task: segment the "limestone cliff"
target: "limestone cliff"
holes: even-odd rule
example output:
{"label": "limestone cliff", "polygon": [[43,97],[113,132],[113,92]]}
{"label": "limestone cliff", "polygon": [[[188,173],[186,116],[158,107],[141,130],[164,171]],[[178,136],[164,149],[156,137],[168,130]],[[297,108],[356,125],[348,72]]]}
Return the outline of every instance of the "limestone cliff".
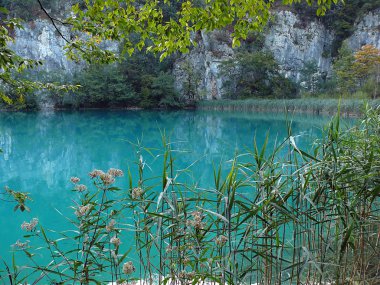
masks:
{"label": "limestone cliff", "polygon": [[279,64],[282,71],[286,77],[298,81],[300,80],[300,72],[306,63],[312,62],[316,63],[320,72],[325,73],[329,73],[331,69],[331,44],[333,40],[333,36],[332,32],[326,29],[322,23],[316,21],[306,22],[302,20],[290,11],[279,11],[274,14],[274,19],[269,31],[265,36],[265,47],[271,51]]}
{"label": "limestone cliff", "polygon": [[[334,39],[334,33],[326,28],[320,21],[305,21],[290,11],[284,10],[273,12],[273,19],[264,35],[264,48],[272,52],[283,74],[294,81],[299,82],[301,78],[301,71],[307,63],[316,63],[320,74],[327,76],[331,74],[332,62],[332,43]],[[191,66],[196,79],[192,84],[197,84],[198,96],[203,99],[217,99],[223,97],[223,78],[221,74],[220,65],[223,60],[233,58],[234,52],[227,41],[220,41],[217,31],[209,34],[203,34],[198,39],[199,45],[188,54],[181,57],[176,63],[174,73],[177,80],[177,89],[186,97],[183,90],[189,88],[189,74],[184,66]],[[358,50],[363,44],[372,44],[380,49],[380,9],[366,15],[356,23],[353,35],[347,39],[349,46],[354,50]]]}
{"label": "limestone cliff", "polygon": [[[285,76],[295,81],[300,81],[300,73],[307,62],[316,62],[320,73],[328,75],[331,71],[332,60],[331,55],[331,44],[334,38],[333,32],[328,30],[322,23],[316,20],[312,21],[306,21],[301,19],[295,14],[290,11],[282,10],[273,12],[273,18],[264,35],[264,48],[271,51],[279,64],[282,72]],[[231,47],[228,31],[215,31],[211,33],[201,33],[194,35],[194,39],[198,44],[190,53],[183,55],[175,62],[173,72],[176,79],[176,88],[188,99],[219,99],[223,97],[223,85],[224,79],[221,73],[220,66],[223,61],[234,57],[234,51]],[[15,31],[15,43],[11,45],[15,51],[22,56],[45,61],[43,69],[48,72],[55,71],[70,74],[82,66],[66,59],[63,48],[65,43],[48,20],[40,19],[25,25],[25,29]],[[355,30],[351,37],[346,40],[352,49],[356,50],[365,44],[373,44],[380,49],[380,10],[375,10],[361,18],[355,25]],[[68,29],[62,26],[62,32],[70,37]]]}
{"label": "limestone cliff", "polygon": [[[184,55],[176,61],[173,72],[176,79],[176,87],[178,91],[189,99],[220,99],[224,93],[222,88],[224,79],[220,72],[220,63],[233,57],[234,53],[229,42],[228,43],[229,36],[226,31],[216,31],[212,33],[200,33],[198,36],[198,45],[189,53]],[[189,92],[195,94],[184,94]]]}
{"label": "limestone cliff", "polygon": [[[44,64],[42,69],[48,72],[53,71],[58,71],[60,70],[70,74],[76,70],[81,66],[67,59],[65,55],[64,47],[66,43],[62,37],[61,38],[49,20],[38,19],[38,20],[31,22],[25,24],[23,30],[17,29],[15,32],[15,42],[9,45],[21,56],[37,60],[42,60]],[[69,29],[61,26],[60,31],[70,39]]]}
{"label": "limestone cliff", "polygon": [[352,36],[347,39],[347,42],[350,48],[354,50],[358,50],[362,46],[368,44],[373,45],[380,49],[380,9],[371,12],[366,15],[359,21],[355,25],[354,32]]}
{"label": "limestone cliff", "polygon": [[[65,54],[65,48],[66,42],[48,19],[38,19],[36,20],[25,24],[23,29],[17,29],[15,32],[15,43],[10,43],[10,47],[17,52],[17,54],[23,57],[43,61],[42,70],[48,72],[57,72],[66,75],[71,75],[76,71],[84,67],[84,62],[75,62],[68,59]],[[70,31],[69,27],[57,24],[60,32],[65,38],[69,40],[74,36]],[[118,43],[108,41],[101,44],[104,48],[116,52],[118,51]]]}

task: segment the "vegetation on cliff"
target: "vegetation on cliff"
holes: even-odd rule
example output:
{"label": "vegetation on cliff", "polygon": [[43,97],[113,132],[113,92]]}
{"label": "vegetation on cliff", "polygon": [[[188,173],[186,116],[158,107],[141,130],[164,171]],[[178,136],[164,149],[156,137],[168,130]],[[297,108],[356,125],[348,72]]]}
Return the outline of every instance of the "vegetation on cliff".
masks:
{"label": "vegetation on cliff", "polygon": [[[355,22],[359,20],[369,12],[380,8],[380,0],[349,0],[342,3],[338,3],[329,10],[326,13],[323,17],[319,17],[318,20],[322,21],[326,27],[333,31],[335,36],[332,48],[332,56],[337,56],[344,40],[354,33]],[[317,7],[314,5],[310,6],[302,3],[295,3],[294,6],[295,12],[301,16],[306,21],[316,18],[316,13]]]}
{"label": "vegetation on cliff", "polygon": [[75,73],[71,80],[76,84],[80,84],[81,88],[74,92],[70,92],[65,94],[57,94],[55,99],[58,107],[73,108],[83,107],[87,108],[96,107],[102,108],[106,107],[119,108],[133,107],[144,108],[181,108],[185,103],[174,88],[174,78],[171,73],[173,58],[160,62],[156,56],[137,53],[134,56],[128,57],[120,63],[109,65],[90,65],[84,69]]}
{"label": "vegetation on cliff", "polygon": [[[364,52],[359,52],[355,55],[344,45],[340,47],[343,38],[347,37],[352,31],[355,20],[366,12],[377,7],[377,1],[350,0],[345,4],[327,2],[327,6],[332,5],[326,16],[320,19],[337,34],[338,44],[334,44],[333,52],[336,56],[332,74],[327,76],[319,71],[316,63],[310,60],[301,71],[301,77],[298,84],[286,78],[271,53],[263,48],[260,31],[267,18],[267,7],[258,6],[248,13],[261,14],[263,19],[251,22],[242,17],[239,6],[238,2],[215,12],[224,14],[225,18],[208,22],[203,20],[212,7],[200,1],[187,6],[186,2],[170,1],[157,5],[149,2],[139,8],[135,7],[130,11],[117,1],[95,2],[72,1],[68,5],[74,5],[74,12],[78,16],[65,20],[76,32],[85,32],[92,37],[86,38],[74,36],[68,43],[69,55],[75,60],[82,56],[92,63],[81,71],[76,72],[73,77],[65,78],[60,74],[50,74],[44,77],[40,71],[26,73],[9,67],[8,77],[18,81],[14,84],[5,83],[2,96],[8,103],[13,102],[12,108],[37,108],[39,99],[34,96],[36,88],[56,88],[44,95],[58,107],[72,108],[85,107],[109,107],[176,108],[190,104],[200,96],[196,80],[187,86],[185,81],[182,93],[178,94],[172,75],[173,63],[176,57],[175,53],[187,51],[190,44],[196,44],[196,38],[188,38],[190,33],[195,33],[202,29],[210,30],[223,26],[228,28],[228,44],[241,47],[235,50],[235,58],[224,62],[221,74],[227,78],[223,86],[226,99],[263,98],[329,97],[362,98],[377,98],[379,90],[379,51],[373,47]],[[50,14],[45,14],[38,1],[13,1],[1,0],[0,5],[11,9],[11,16],[19,16],[29,21],[39,17],[47,18],[59,24],[55,16],[62,17],[62,4],[57,1],[40,1],[43,6]],[[324,7],[312,2],[310,6],[302,2],[293,4],[292,8],[305,21],[316,17],[316,13],[323,14]],[[115,59],[115,54],[100,48],[99,41],[110,40],[122,41],[122,52],[119,56],[119,61],[110,66],[101,65]],[[56,81],[67,90],[66,83],[83,86],[76,92],[63,93],[58,87],[47,83]],[[138,12],[141,21],[130,27],[122,21],[120,12],[131,17]],[[189,27],[182,31],[178,28],[189,20],[189,14],[199,18],[200,24],[195,25],[191,19]],[[162,31],[157,28],[147,33],[140,27],[143,23],[151,25],[160,23]],[[42,80],[46,84],[36,85],[32,88],[11,88],[23,82],[28,82],[27,86],[31,87],[33,82]],[[4,29],[6,41],[13,40],[10,36],[14,27]],[[126,27],[131,28],[132,33],[123,32]],[[360,66],[361,74],[352,71]],[[233,25],[229,24],[235,16],[237,22]],[[145,53],[148,51],[158,52],[158,54]],[[165,39],[165,45],[158,44]],[[123,54],[133,52],[133,56]],[[191,70],[189,74],[197,75]],[[250,28],[256,31],[253,35]],[[107,21],[106,15],[111,16]],[[343,13],[346,17],[339,17]],[[217,5],[218,1],[211,5]]]}

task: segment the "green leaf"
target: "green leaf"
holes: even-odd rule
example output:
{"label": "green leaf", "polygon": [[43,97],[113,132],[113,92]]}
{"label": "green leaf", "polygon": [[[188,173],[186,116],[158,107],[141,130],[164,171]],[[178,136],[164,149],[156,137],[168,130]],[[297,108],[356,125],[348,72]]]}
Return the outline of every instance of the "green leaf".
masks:
{"label": "green leaf", "polygon": [[7,14],[9,14],[8,8],[7,10],[5,7],[1,7],[0,5],[0,13]]}

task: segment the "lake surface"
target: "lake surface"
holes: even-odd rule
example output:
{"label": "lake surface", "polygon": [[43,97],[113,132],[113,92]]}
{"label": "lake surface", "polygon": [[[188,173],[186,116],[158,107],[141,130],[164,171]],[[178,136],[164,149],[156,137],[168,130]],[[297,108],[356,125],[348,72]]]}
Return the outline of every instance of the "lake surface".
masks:
{"label": "lake surface", "polygon": [[[126,172],[130,167],[136,175],[136,143],[140,142],[144,147],[151,148],[154,155],[144,154],[144,159],[148,162],[147,175],[156,176],[160,175],[162,170],[157,154],[162,153],[162,136],[164,132],[170,139],[173,149],[177,150],[175,165],[179,169],[195,164],[191,167],[192,173],[186,178],[204,188],[213,187],[212,164],[232,158],[237,151],[245,152],[248,148],[252,149],[252,143],[255,136],[259,145],[263,144],[267,132],[270,132],[270,146],[274,144],[274,140],[280,141],[287,137],[286,115],[223,112],[187,111],[166,112],[156,111],[85,111],[79,112],[24,113],[0,113],[0,147],[3,151],[0,158],[1,187],[8,186],[12,189],[29,193],[33,200],[29,205],[32,212],[13,211],[14,204],[0,201],[0,257],[9,262],[12,254],[11,247],[17,240],[24,241],[21,223],[36,217],[45,228],[64,230],[66,223],[57,210],[73,218],[74,212],[70,207],[77,195],[72,192],[71,176],[79,176],[84,184],[90,185],[89,171],[96,169],[120,168]],[[294,136],[299,147],[307,148],[311,146],[312,139],[320,136],[322,126],[329,121],[330,117],[294,116],[292,127]],[[128,178],[118,179],[117,187],[128,188]],[[24,263],[23,257],[18,257],[19,263]]]}

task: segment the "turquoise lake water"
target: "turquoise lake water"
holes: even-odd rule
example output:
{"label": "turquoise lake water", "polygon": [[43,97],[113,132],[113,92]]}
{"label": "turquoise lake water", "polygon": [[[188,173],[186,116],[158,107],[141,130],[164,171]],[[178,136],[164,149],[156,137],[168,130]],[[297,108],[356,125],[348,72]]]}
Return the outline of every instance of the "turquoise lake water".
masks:
{"label": "turquoise lake water", "polygon": [[[29,193],[33,200],[29,204],[31,212],[13,211],[14,204],[1,201],[0,214],[0,257],[9,263],[11,256],[11,247],[17,240],[24,241],[21,223],[36,217],[45,228],[64,230],[67,225],[58,211],[74,218],[74,212],[70,207],[76,197],[69,179],[73,176],[81,177],[84,184],[91,184],[87,173],[96,168],[106,170],[112,167],[127,171],[128,167],[135,170],[136,152],[133,143],[140,141],[143,146],[155,149],[153,153],[159,153],[162,148],[161,135],[164,131],[172,143],[172,148],[178,151],[175,164],[179,170],[195,163],[191,168],[192,174],[187,178],[205,189],[213,186],[212,168],[214,163],[231,159],[237,151],[243,152],[252,147],[252,143],[255,136],[259,146],[263,143],[267,132],[270,132],[270,146],[276,138],[279,142],[287,136],[286,119],[285,115],[273,114],[260,114],[225,112],[185,111],[168,112],[154,111],[84,111],[77,112],[19,113],[0,113],[0,148],[4,151],[0,156],[0,167],[1,187],[8,186],[12,189]],[[309,148],[313,139],[320,136],[322,126],[329,121],[329,117],[297,116],[293,116],[293,133],[299,147]],[[156,176],[161,174],[161,168],[157,159],[147,154],[145,158],[148,164],[147,175]],[[124,188],[128,187],[127,177],[118,180],[117,186]],[[20,263],[24,262],[23,257],[17,257]]]}

